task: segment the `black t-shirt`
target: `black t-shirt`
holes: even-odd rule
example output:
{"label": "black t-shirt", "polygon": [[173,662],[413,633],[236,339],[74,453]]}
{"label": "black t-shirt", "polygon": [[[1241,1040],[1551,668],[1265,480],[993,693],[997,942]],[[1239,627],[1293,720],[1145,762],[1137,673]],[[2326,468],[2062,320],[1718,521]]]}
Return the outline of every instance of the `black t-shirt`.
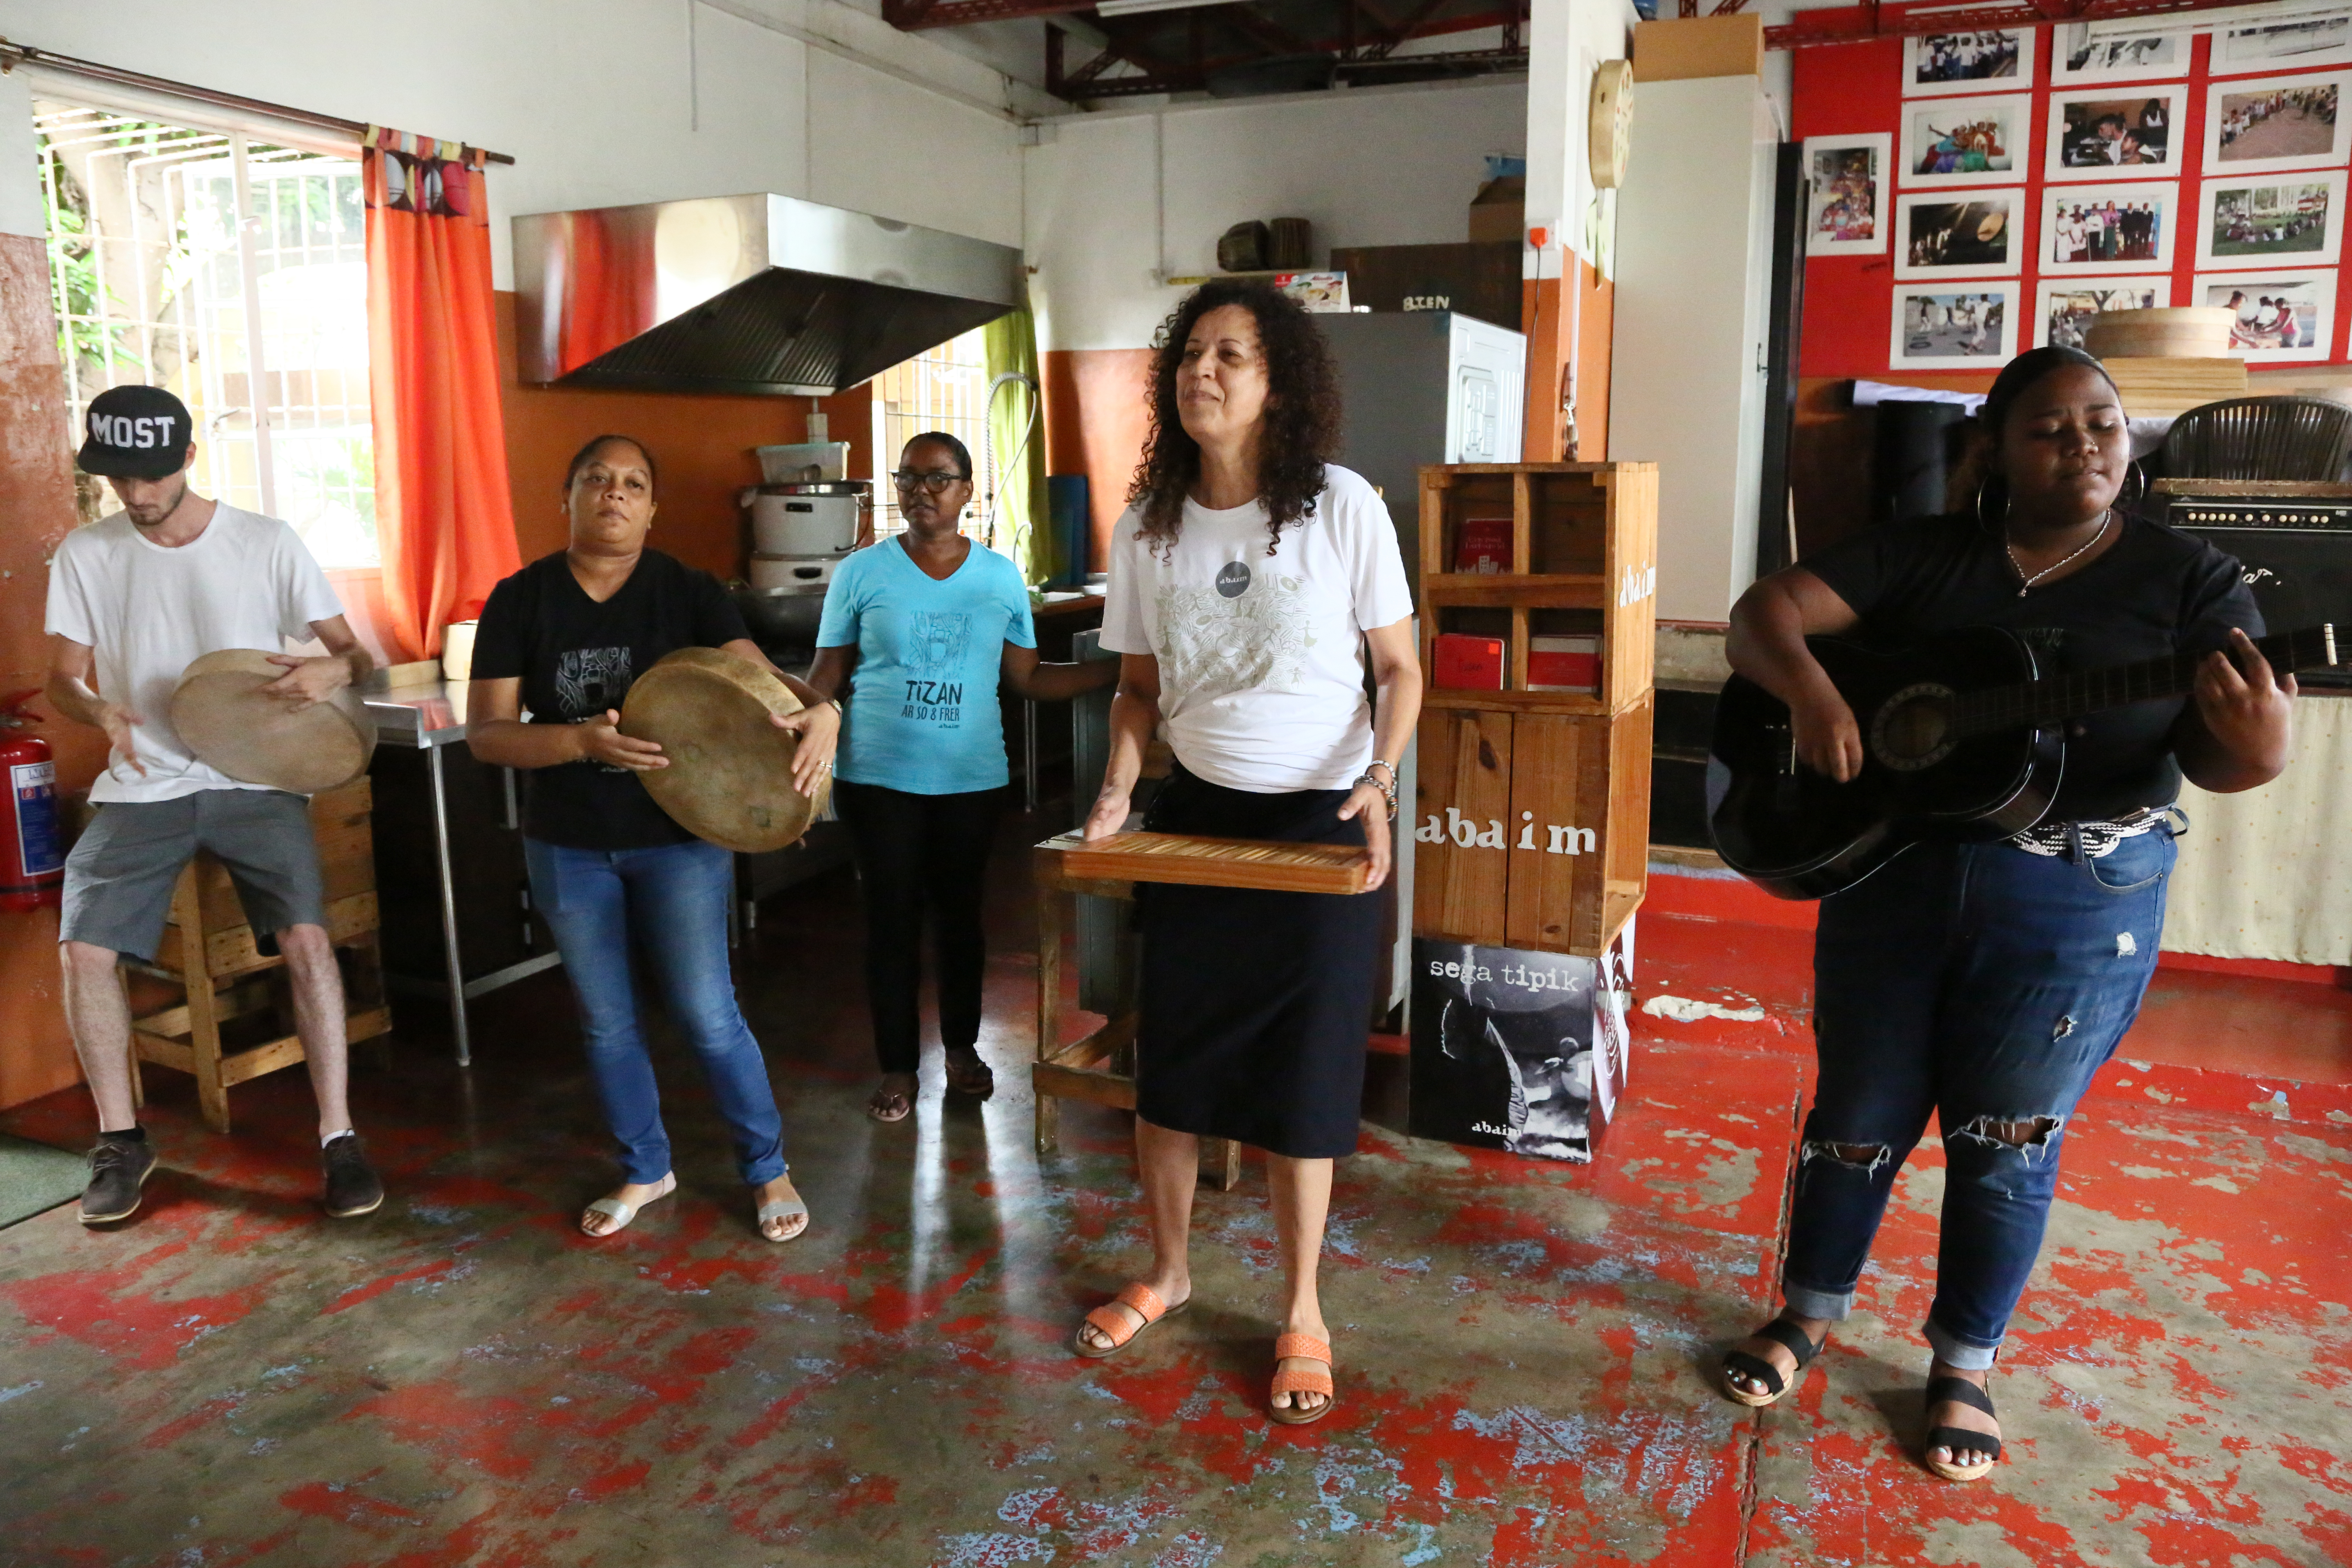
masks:
{"label": "black t-shirt", "polygon": [[[2203,652],[2226,647],[2231,626],[2260,637],[2263,622],[2235,558],[2164,524],[2130,517],[2119,540],[2081,570],[2019,595],[2020,580],[1999,537],[1968,516],[1910,520],[1867,530],[1801,561],[1860,616],[1859,639],[1893,648],[1954,627],[1993,625],[2017,633],[2033,648],[2043,675],[2088,670],[2187,651]],[[2182,777],[2171,749],[2172,729],[2187,700],[2176,697],[2108,710],[2068,722],[2065,769],[2050,820],[2102,820],[2176,798]]]}
{"label": "black t-shirt", "polygon": [[[649,548],[618,592],[600,605],[581,588],[562,551],[544,557],[496,584],[480,618],[470,670],[475,680],[520,677],[522,703],[532,723],[573,723],[620,709],[634,679],[667,654],[685,647],[717,647],[749,636],[740,612],[713,577]],[[606,850],[656,847],[688,841],[693,837],[663,812],[629,770],[586,759],[530,772],[524,830],[532,838],[564,847]]]}

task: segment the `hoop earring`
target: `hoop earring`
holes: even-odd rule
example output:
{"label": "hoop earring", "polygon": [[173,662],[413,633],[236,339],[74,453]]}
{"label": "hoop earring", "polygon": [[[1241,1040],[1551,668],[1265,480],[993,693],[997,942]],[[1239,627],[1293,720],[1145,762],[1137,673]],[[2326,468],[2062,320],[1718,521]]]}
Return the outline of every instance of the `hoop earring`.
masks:
{"label": "hoop earring", "polygon": [[1980,482],[1974,502],[1975,514],[1980,525],[1990,533],[2000,534],[2003,530],[2010,507],[2005,485],[2001,486],[2000,497],[2001,500],[2000,518],[1995,519],[1986,516],[1985,496],[1997,481],[1990,476]]}
{"label": "hoop earring", "polygon": [[2127,511],[2137,509],[2147,498],[2149,492],[2149,485],[2140,460],[2134,458],[2129,463],[2126,486],[2119,491],[2116,506]]}

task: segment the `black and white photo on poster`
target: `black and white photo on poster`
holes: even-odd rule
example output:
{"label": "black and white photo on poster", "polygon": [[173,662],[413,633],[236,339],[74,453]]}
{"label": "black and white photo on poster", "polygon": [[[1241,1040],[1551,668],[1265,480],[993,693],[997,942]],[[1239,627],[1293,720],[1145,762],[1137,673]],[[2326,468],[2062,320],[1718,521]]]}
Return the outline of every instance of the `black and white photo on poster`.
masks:
{"label": "black and white photo on poster", "polygon": [[1412,1135],[1549,1160],[1590,1161],[1595,1128],[1596,960],[1548,952],[1418,939],[1413,942],[1409,1129]]}
{"label": "black and white photo on poster", "polygon": [[2319,66],[2352,62],[2352,17],[2339,14],[2302,17],[2285,17],[2252,26],[2220,30],[2215,37],[2210,70],[2219,75],[2288,67]]}
{"label": "black and white photo on poster", "polygon": [[2009,90],[2029,90],[2033,83],[2035,31],[2029,29],[1980,29],[1912,36],[1904,40],[1901,96],[1907,98]]}
{"label": "black and white photo on poster", "polygon": [[2195,279],[2194,304],[2229,309],[2234,313],[2230,351],[2253,363],[2326,359],[2333,341],[2333,319],[2338,273],[2333,268],[2305,268],[2240,274],[2201,275]]}
{"label": "black and white photo on poster", "polygon": [[2027,195],[2022,188],[1900,195],[1895,203],[1895,277],[1899,279],[1926,279],[1973,276],[2015,276],[2021,267],[2021,217]]}
{"label": "black and white photo on poster", "polygon": [[2054,28],[2053,81],[2058,86],[2115,81],[2158,80],[2186,76],[2189,65],[2190,39],[2189,34],[2156,32],[2094,35],[2089,23],[2063,24]]}
{"label": "black and white photo on poster", "polygon": [[2342,112],[2347,88],[2352,88],[2352,71],[2219,82],[2208,89],[2205,127],[2205,171],[2210,174],[2243,174],[2343,164],[2347,153],[2347,122]]}
{"label": "black and white photo on poster", "polygon": [[2045,178],[2055,181],[2157,177],[2175,172],[2181,148],[2176,134],[2185,132],[2188,88],[2177,85],[2053,94],[2049,110]]}
{"label": "black and white photo on poster", "polygon": [[2019,285],[2013,279],[1933,286],[1897,286],[1894,294],[1889,363],[1895,368],[1955,369],[1997,369],[2017,353]]}
{"label": "black and white photo on poster", "polygon": [[2167,308],[2171,300],[2171,279],[2166,275],[2133,278],[2043,281],[2039,285],[2036,346],[2085,347],[2089,327],[2105,310]]}
{"label": "black and white photo on poster", "polygon": [[1811,187],[1807,255],[1884,255],[1888,249],[1891,134],[1885,132],[1807,137],[1802,144],[1805,168]]}

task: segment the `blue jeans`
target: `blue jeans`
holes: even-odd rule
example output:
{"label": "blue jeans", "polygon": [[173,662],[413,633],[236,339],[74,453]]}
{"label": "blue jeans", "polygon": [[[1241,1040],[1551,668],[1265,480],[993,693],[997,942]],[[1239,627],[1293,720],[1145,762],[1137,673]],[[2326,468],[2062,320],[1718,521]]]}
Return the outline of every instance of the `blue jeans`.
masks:
{"label": "blue jeans", "polygon": [[565,847],[526,837],[526,858],[533,900],[553,933],[580,1006],[587,1056],[609,1126],[617,1140],[626,1182],[654,1184],[671,1171],[670,1145],[660,1118],[654,1070],[640,1026],[631,959],[633,931],[652,963],[673,1018],[698,1052],[718,1108],[732,1131],[740,1171],[747,1184],[760,1185],[785,1173],[781,1121],[763,1058],[739,1009],[729,963],[726,912],[734,874],[730,852],[704,842],[613,851]]}
{"label": "blue jeans", "polygon": [[1924,1332],[1939,1357],[1963,1370],[1990,1367],[2043,1238],[2067,1119],[2133,1021],[2155,966],[2175,845],[2164,827],[2120,843],[2102,859],[2039,857],[2006,845],[1919,844],[1855,888],[1822,902],[1815,958],[1818,1083],[1801,1148],[1782,1289],[1790,1309],[1806,1316],[1843,1320],[1895,1179],[1934,1112],[1948,1156],[1935,1299]]}

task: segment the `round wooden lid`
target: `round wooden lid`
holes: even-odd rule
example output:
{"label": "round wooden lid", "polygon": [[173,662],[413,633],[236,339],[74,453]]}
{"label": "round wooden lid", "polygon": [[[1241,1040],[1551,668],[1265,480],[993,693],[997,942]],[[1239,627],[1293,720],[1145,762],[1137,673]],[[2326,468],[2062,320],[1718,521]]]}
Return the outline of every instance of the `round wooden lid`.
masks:
{"label": "round wooden lid", "polygon": [[668,654],[632,683],[622,710],[621,732],[660,744],[670,765],[637,773],[653,798],[671,817],[698,837],[737,852],[758,853],[782,848],[797,839],[821,808],[830,784],[830,773],[813,800],[794,790],[790,773],[798,742],[768,721],[800,710],[802,705],[782,680],[765,668],[718,648],[689,647]]}
{"label": "round wooden lid", "polygon": [[366,770],[375,744],[375,731],[356,692],[347,688],[334,698],[299,710],[260,689],[287,673],[262,650],[234,648],[204,655],[187,666],[170,702],[169,721],[190,753],[234,780],[307,795],[323,793],[351,782]]}

